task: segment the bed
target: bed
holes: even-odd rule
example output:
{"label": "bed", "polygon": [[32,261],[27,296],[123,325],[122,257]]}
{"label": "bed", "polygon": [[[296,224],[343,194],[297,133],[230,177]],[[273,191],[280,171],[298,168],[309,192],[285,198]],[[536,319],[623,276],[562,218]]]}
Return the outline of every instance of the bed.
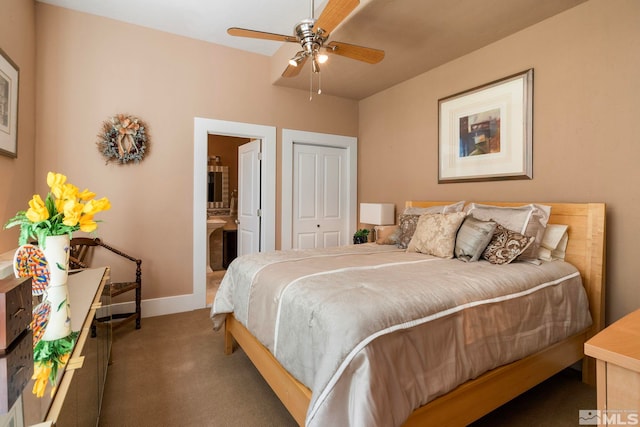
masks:
{"label": "bed", "polygon": [[[442,385],[433,386],[419,372],[415,355],[407,363],[405,352],[397,349],[423,339],[425,332],[419,328],[434,328],[437,323],[462,325],[467,332],[492,315],[478,310],[496,310],[493,299],[508,300],[511,305],[524,298],[506,298],[501,294],[491,294],[484,288],[476,300],[467,300],[451,305],[458,297],[445,282],[449,264],[462,262],[406,253],[393,247],[381,248],[373,244],[310,253],[281,251],[249,258],[246,273],[233,276],[228,272],[223,283],[212,308],[213,324],[225,327],[225,352],[232,353],[235,342],[241,346],[299,425],[362,424],[363,420],[380,425],[466,425],[549,377],[582,359],[584,342],[603,327],[605,218],[604,204],[544,203],[552,209],[548,224],[567,224],[569,238],[564,263],[546,263],[542,266],[499,266],[506,282],[519,282],[520,269],[530,269],[533,276],[540,276],[540,284],[521,284],[518,292],[508,291],[508,295],[530,295],[532,299],[573,302],[582,299],[583,310],[567,306],[562,312],[589,312],[568,327],[562,319],[547,327],[521,331],[517,339],[505,338],[517,342],[516,350],[503,349],[495,338],[490,345],[481,343],[465,353],[466,344],[446,333],[444,342],[462,352],[451,356],[452,363],[442,360],[437,372],[443,372],[445,364],[456,375],[443,375]],[[406,287],[421,310],[425,301],[436,301],[439,308],[415,315],[409,307],[410,321],[403,317],[395,323],[404,326],[388,328],[375,324],[378,320],[365,320],[361,326],[370,331],[354,332],[352,326],[374,307],[389,305]],[[393,277],[412,277],[427,263],[441,278],[444,291],[420,296],[420,288],[411,289],[406,279],[390,294],[374,282],[393,282]],[[392,393],[394,405],[372,414],[364,414],[379,391],[389,389],[390,382],[376,373],[384,370],[369,367],[377,360],[390,359],[394,378],[401,378],[403,387]],[[261,291],[232,300],[231,288],[247,288],[258,275],[275,288],[275,297]],[[341,289],[351,286],[351,292],[367,291],[370,303],[361,302],[351,309],[343,303],[328,304],[327,300],[344,301]],[[462,263],[465,277],[480,277],[479,269],[493,275],[485,263]],[[340,331],[338,339],[348,335],[350,341],[344,343],[322,329],[323,323],[336,316],[344,318],[327,329]],[[592,383],[594,372],[591,361],[584,359],[583,380]],[[407,202],[407,207],[427,207],[453,204],[446,202]],[[311,296],[311,290],[320,286],[327,287],[330,296]],[[439,342],[426,361],[449,349]],[[573,296],[558,296],[561,282]],[[365,403],[344,403],[364,394]],[[496,206],[515,207],[523,203],[489,203]],[[319,282],[328,270],[332,271],[330,281]],[[301,301],[308,297],[310,302],[288,304],[286,300]],[[469,335],[465,339],[475,345],[476,339]],[[249,311],[260,314],[250,321]],[[380,318],[398,316],[381,312]],[[414,381],[412,390],[403,386]],[[472,294],[478,286],[468,285]],[[428,319],[418,325],[414,319]],[[287,266],[276,271],[275,264]],[[546,317],[553,314],[547,306]],[[478,357],[484,350],[488,357]],[[510,311],[524,310],[513,306]],[[244,297],[247,304],[238,303]],[[496,365],[486,367],[487,361]]]}

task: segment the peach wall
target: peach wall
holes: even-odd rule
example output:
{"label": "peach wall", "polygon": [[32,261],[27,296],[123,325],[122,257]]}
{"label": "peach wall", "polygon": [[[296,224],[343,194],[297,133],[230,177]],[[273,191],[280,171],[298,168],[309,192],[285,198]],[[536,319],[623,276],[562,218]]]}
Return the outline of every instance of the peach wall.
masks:
{"label": "peach wall", "polygon": [[[273,87],[269,80],[269,66],[267,57],[39,3],[36,7],[37,31],[37,72],[38,90],[36,176],[36,189],[46,191],[45,174],[50,170],[67,174],[70,181],[111,199],[113,208],[101,216],[98,234],[111,244],[143,259],[143,300],[192,293],[192,251],[193,161],[194,117],[200,117],[355,136],[357,132],[357,102],[336,97],[320,96],[309,102],[307,91]],[[148,124],[152,140],[149,155],[138,165],[106,165],[96,147],[97,135],[104,120],[117,113],[128,113],[138,116]],[[113,277],[118,279],[115,267]]]}
{"label": "peach wall", "polygon": [[[637,283],[637,239],[640,234],[638,184],[640,180],[640,146],[635,125],[640,114],[640,54],[640,2],[633,0],[593,0],[477,51],[361,101],[359,117],[359,201],[393,202],[400,206],[409,199],[454,200],[605,202],[608,208],[607,237],[607,320],[612,321],[640,307],[640,294]],[[532,180],[438,184],[437,140],[438,136],[438,99],[451,95],[524,70],[534,68],[534,129],[533,158],[534,176]]]}
{"label": "peach wall", "polygon": [[33,0],[2,0],[0,16],[0,47],[19,68],[19,89],[17,159],[0,156],[0,254],[16,247],[18,238],[18,228],[5,230],[1,227],[20,210],[25,210],[34,190],[34,157],[35,135],[35,57],[36,53],[35,8]]}

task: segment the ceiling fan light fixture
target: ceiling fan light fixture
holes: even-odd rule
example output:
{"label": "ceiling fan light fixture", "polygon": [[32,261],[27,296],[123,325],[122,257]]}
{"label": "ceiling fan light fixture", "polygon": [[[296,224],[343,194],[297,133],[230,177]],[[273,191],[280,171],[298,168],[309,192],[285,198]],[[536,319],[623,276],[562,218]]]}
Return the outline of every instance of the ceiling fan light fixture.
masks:
{"label": "ceiling fan light fixture", "polygon": [[320,94],[320,65],[326,63],[328,59],[328,54],[334,53],[341,56],[371,64],[379,63],[384,57],[384,51],[336,41],[332,41],[325,46],[331,32],[345,20],[356,8],[361,0],[325,0],[325,7],[317,20],[314,16],[314,0],[310,0],[310,18],[304,19],[296,24],[292,35],[284,35],[235,27],[229,28],[227,32],[232,36],[252,38],[282,42],[295,43],[299,45],[302,50],[298,52],[288,60],[288,65],[281,75],[286,78],[294,78],[298,76],[307,61],[311,62],[310,83],[311,81],[310,94],[313,89],[313,81],[316,77],[318,81],[318,94]]}
{"label": "ceiling fan light fixture", "polygon": [[299,51],[294,57],[289,60],[289,64],[292,66],[296,67],[302,62],[305,57],[305,53],[303,51]]}

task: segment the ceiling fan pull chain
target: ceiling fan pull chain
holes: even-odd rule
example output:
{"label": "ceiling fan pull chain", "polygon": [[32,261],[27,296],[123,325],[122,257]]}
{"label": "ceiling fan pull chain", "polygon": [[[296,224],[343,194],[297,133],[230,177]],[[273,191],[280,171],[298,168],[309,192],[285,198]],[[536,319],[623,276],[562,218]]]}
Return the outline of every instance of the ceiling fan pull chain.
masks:
{"label": "ceiling fan pull chain", "polygon": [[320,72],[316,74],[318,74],[318,89],[317,93],[320,95],[322,93],[321,88],[321,74]]}
{"label": "ceiling fan pull chain", "polygon": [[310,71],[310,79],[309,92],[310,94],[309,101],[312,101],[313,97],[313,73],[314,72]]}

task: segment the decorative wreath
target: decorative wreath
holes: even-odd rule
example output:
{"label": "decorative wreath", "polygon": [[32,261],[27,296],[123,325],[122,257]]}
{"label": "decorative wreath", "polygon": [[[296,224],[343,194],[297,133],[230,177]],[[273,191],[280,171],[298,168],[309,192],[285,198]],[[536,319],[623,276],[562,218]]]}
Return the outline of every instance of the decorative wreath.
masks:
{"label": "decorative wreath", "polygon": [[141,120],[133,116],[119,114],[104,122],[102,132],[99,136],[98,146],[107,163],[111,161],[115,161],[124,164],[131,161],[137,163],[141,161],[149,148],[149,137],[146,124]]}

